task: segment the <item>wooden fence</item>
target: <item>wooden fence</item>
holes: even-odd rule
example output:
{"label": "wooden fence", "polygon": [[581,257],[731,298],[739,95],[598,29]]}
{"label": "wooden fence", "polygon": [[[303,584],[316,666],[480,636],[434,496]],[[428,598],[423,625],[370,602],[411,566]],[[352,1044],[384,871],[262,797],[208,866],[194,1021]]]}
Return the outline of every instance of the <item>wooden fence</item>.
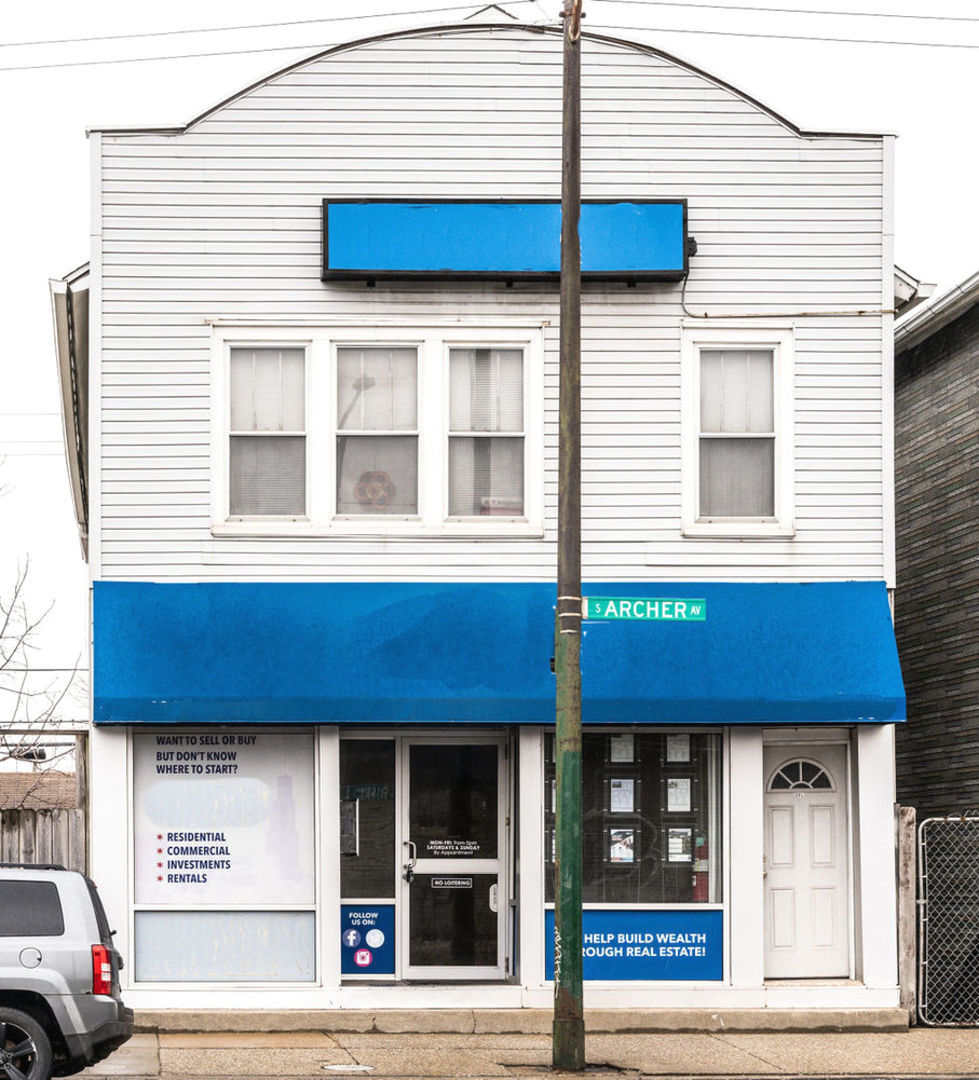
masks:
{"label": "wooden fence", "polygon": [[44,809],[32,810],[19,809],[15,810],[0,810],[0,862],[35,863],[50,863],[62,865],[69,869],[85,872],[87,868],[87,851],[85,811],[81,809]]}

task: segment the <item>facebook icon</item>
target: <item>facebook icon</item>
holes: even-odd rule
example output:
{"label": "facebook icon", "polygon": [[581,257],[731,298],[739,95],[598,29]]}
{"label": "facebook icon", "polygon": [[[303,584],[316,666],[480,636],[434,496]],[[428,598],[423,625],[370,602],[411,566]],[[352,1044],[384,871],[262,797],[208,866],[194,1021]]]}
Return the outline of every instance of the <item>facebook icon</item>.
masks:
{"label": "facebook icon", "polygon": [[354,929],[348,929],[343,935],[343,944],[350,948],[355,948],[361,943],[361,936],[360,932]]}

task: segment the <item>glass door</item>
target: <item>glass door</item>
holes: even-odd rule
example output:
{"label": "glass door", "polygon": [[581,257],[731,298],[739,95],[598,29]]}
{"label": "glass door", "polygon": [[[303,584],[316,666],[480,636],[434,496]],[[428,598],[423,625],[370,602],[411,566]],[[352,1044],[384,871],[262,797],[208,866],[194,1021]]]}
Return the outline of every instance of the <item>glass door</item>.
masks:
{"label": "glass door", "polygon": [[506,903],[503,813],[503,740],[488,738],[465,742],[431,738],[406,740],[404,762],[402,902],[402,969],[406,979],[482,980],[503,978]]}

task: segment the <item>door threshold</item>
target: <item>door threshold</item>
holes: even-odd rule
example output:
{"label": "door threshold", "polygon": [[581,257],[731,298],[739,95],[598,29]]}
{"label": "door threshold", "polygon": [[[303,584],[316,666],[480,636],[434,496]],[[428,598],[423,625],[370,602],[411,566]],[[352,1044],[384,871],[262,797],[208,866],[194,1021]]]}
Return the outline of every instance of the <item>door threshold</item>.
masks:
{"label": "door threshold", "polygon": [[461,979],[433,980],[406,979],[394,984],[415,987],[438,986],[491,986],[512,985],[509,980],[467,980]]}
{"label": "door threshold", "polygon": [[765,986],[784,987],[793,987],[797,986],[804,987],[816,985],[825,986],[863,985],[860,980],[844,977],[797,977],[795,978],[767,978],[763,980]]}
{"label": "door threshold", "polygon": [[495,980],[426,980],[408,979],[398,980],[390,979],[386,980],[380,979],[373,980],[361,979],[354,980],[341,980],[340,986],[344,989],[370,987],[374,988],[381,987],[389,988],[404,987],[418,988],[423,987],[434,987],[457,986],[461,987],[482,986],[501,986],[520,985],[509,979]]}

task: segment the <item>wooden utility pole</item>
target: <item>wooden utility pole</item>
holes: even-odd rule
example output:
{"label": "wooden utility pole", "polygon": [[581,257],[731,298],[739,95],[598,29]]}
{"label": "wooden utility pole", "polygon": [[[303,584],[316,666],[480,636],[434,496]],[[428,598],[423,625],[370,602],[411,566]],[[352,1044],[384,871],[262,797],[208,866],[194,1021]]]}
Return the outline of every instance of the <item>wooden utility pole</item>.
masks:
{"label": "wooden utility pole", "polygon": [[560,300],[559,463],[557,606],[555,636],[556,710],[555,926],[555,988],[552,1061],[555,1069],[582,1070],[585,1066],[582,968],[582,843],[581,782],[582,770],[580,641],[581,637],[581,459],[580,443],[581,268],[579,230],[581,173],[580,30],[583,0],[565,0],[563,47],[562,209]]}

